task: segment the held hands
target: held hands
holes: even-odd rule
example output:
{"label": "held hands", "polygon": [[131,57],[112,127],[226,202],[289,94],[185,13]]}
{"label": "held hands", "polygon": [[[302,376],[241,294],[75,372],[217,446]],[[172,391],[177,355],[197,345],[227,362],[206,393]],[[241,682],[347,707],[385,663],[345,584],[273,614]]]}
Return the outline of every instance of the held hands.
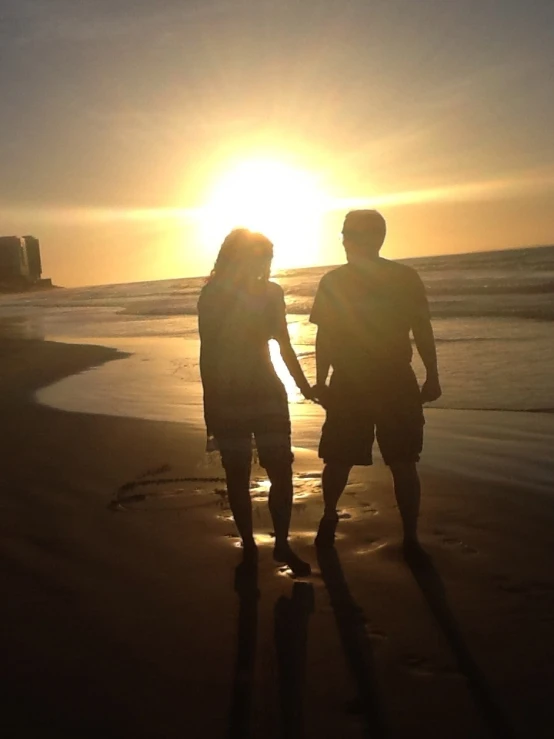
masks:
{"label": "held hands", "polygon": [[319,403],[318,397],[315,392],[315,387],[310,387],[309,385],[303,388],[302,388],[301,392],[304,398],[313,402]]}
{"label": "held hands", "polygon": [[425,403],[434,401],[441,397],[442,393],[441,387],[439,381],[438,376],[428,376],[421,389],[421,402]]}
{"label": "held hands", "polygon": [[310,400],[325,407],[322,397],[325,395],[325,391],[328,390],[326,386],[315,385],[311,387],[307,384],[301,388],[302,395],[308,400]]}
{"label": "held hands", "polygon": [[310,391],[311,395],[311,399],[315,402],[319,404],[325,409],[327,408],[327,404],[329,387],[325,384],[317,384],[312,387]]}

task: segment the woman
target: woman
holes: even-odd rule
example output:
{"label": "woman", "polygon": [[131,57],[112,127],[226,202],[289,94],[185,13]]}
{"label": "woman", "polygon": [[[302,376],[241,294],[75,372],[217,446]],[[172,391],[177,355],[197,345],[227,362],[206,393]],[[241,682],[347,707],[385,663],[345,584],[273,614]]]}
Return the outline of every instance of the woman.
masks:
{"label": "woman", "polygon": [[297,575],[310,574],[310,566],[291,551],[288,538],[293,496],[291,437],[291,428],[286,392],[274,369],[270,357],[268,341],[273,338],[278,341],[283,360],[303,395],[312,398],[311,390],[291,345],[286,322],[283,288],[269,281],[273,244],[263,235],[244,229],[235,229],[225,238],[209,279],[201,292],[198,305],[199,327],[201,341],[200,368],[204,392],[204,408],[208,439],[214,437],[225,469],[229,502],[241,538],[245,560],[256,560],[257,549],[253,534],[250,482],[252,441],[254,435],[260,463],[266,470],[271,483],[269,506],[275,533],[274,560],[288,564]]}

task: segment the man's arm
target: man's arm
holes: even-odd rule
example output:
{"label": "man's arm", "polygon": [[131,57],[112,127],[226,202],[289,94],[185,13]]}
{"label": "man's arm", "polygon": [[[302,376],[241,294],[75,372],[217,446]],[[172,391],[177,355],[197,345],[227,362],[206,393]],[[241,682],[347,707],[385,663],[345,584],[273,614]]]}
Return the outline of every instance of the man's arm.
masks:
{"label": "man's arm", "polygon": [[327,380],[331,366],[331,344],[328,330],[324,327],[319,326],[317,330],[315,347],[316,351],[316,384],[315,391],[318,398],[324,402],[320,395],[324,396]]}
{"label": "man's arm", "polygon": [[328,277],[324,277],[320,282],[314,300],[310,316],[310,322],[315,323],[317,328],[315,347],[316,367],[316,384],[314,388],[315,397],[325,408],[328,389],[327,381],[332,362],[332,339],[330,329],[330,322],[332,322],[333,308],[333,302],[329,297],[329,290]]}
{"label": "man's arm", "polygon": [[418,296],[417,303],[412,320],[412,331],[416,347],[426,369],[426,379],[421,389],[421,396],[422,402],[430,402],[438,399],[442,395],[439,379],[436,348],[428,304],[423,284],[418,277]]}

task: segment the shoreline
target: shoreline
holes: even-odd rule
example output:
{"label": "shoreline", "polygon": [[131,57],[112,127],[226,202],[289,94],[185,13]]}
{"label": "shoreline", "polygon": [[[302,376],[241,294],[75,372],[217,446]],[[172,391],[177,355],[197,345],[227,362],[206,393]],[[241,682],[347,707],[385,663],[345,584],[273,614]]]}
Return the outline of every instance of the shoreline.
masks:
{"label": "shoreline", "polygon": [[[197,364],[198,341],[194,339],[150,338],[146,339],[114,339],[111,345],[126,362],[106,362],[96,371],[69,378],[39,391],[39,401],[48,406],[73,412],[98,413],[112,416],[193,425],[198,432],[203,432],[202,396]],[[554,463],[550,451],[554,427],[553,413],[457,409],[436,408],[432,405],[425,408],[426,424],[424,449],[420,465],[422,471],[451,475],[538,492],[545,495],[551,494],[554,482]],[[290,407],[293,432],[293,446],[316,451],[324,417],[323,410],[314,404],[291,402]]]}
{"label": "shoreline", "polygon": [[[0,585],[7,599],[0,645],[4,659],[3,722],[8,737],[189,737],[226,736],[232,728],[250,729],[253,736],[277,737],[279,722],[302,720],[305,737],[361,737],[368,732],[397,739],[419,735],[467,739],[485,735],[548,738],[554,718],[551,694],[554,683],[554,574],[551,535],[554,506],[548,497],[500,485],[423,471],[421,538],[432,564],[424,571],[411,570],[401,558],[399,521],[386,468],[356,468],[341,502],[341,518],[336,553],[318,558],[312,542],[321,511],[320,462],[313,451],[299,450],[296,461],[292,543],[315,571],[306,582],[295,581],[272,561],[266,486],[255,469],[252,494],[260,554],[257,599],[240,590],[234,569],[241,558],[221,483],[188,481],[192,477],[221,477],[220,467],[204,468],[204,434],[188,424],[64,412],[34,403],[33,391],[65,375],[120,356],[114,349],[25,341],[1,342],[2,378],[0,443],[4,455],[0,534]],[[109,506],[122,486],[139,483],[149,495],[110,511]]]}

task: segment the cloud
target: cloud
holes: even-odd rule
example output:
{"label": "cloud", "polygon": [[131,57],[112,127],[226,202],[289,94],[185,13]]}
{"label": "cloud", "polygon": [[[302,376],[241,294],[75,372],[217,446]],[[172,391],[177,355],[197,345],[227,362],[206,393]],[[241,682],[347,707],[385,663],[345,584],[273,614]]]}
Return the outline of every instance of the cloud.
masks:
{"label": "cloud", "polygon": [[34,223],[68,226],[72,225],[103,224],[121,222],[142,222],[166,220],[192,220],[198,216],[201,211],[197,208],[89,208],[84,207],[76,208],[71,208],[55,206],[0,206],[0,219],[14,223],[30,220]]}
{"label": "cloud", "polygon": [[460,183],[454,183],[439,185],[435,187],[380,194],[369,196],[356,196],[334,199],[331,210],[345,210],[357,208],[391,207],[414,204],[452,202],[486,201],[519,197],[542,191],[547,191],[554,188],[554,171],[531,171],[493,179]]}
{"label": "cloud", "polygon": [[210,3],[197,1],[156,3],[124,1],[115,2],[76,0],[4,0],[0,17],[0,39],[21,44],[62,42],[86,42],[109,41],[119,38],[147,35],[151,36],[170,35],[185,25],[231,11],[228,0]]}

